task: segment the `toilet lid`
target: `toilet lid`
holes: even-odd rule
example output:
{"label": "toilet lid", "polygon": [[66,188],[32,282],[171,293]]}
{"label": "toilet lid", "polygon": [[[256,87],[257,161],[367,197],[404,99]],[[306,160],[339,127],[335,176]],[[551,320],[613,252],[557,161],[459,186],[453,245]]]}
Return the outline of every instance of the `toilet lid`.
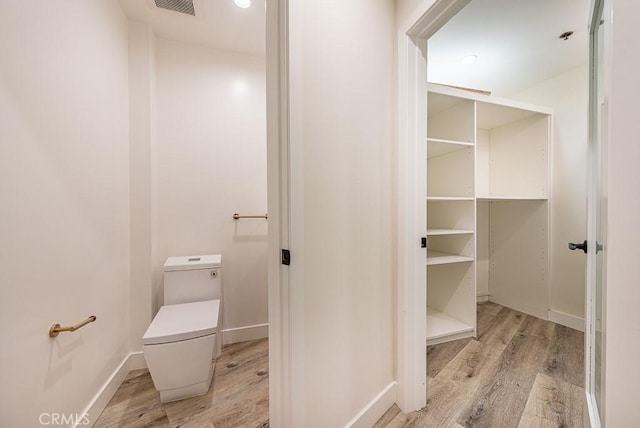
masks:
{"label": "toilet lid", "polygon": [[164,265],[164,271],[167,272],[174,271],[193,270],[202,269],[221,268],[221,257],[220,253],[215,255],[201,255],[177,257],[168,257]]}
{"label": "toilet lid", "polygon": [[220,300],[211,300],[207,301],[162,306],[148,328],[143,337],[143,344],[147,345],[174,342],[215,334],[218,324],[220,306]]}

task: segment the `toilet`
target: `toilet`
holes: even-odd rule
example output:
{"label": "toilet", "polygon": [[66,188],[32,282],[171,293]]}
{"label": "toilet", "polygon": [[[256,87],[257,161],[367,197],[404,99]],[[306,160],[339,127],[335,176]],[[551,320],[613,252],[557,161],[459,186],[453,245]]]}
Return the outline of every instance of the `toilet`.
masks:
{"label": "toilet", "polygon": [[143,337],[143,353],[155,387],[160,392],[160,401],[164,403],[206,394],[212,381],[214,365],[211,361],[220,355],[222,344],[221,330],[222,298],[221,275],[221,255],[202,255],[204,256],[169,257],[164,264],[164,304],[154,318]]}

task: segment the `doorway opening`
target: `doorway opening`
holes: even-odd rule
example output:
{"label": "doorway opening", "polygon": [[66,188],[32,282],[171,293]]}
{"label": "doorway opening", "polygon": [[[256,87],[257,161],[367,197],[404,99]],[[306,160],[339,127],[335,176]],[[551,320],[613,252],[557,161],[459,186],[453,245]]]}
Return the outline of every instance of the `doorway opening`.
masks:
{"label": "doorway opening", "polygon": [[[419,251],[407,241],[404,279],[399,281],[399,360],[400,408],[415,411],[428,400],[414,380],[413,389],[402,386],[413,364],[427,368],[425,377],[419,377],[430,400],[426,418],[454,415],[451,424],[490,418],[493,412],[511,413],[516,425],[525,415],[529,395],[550,382],[564,382],[576,407],[582,409],[584,380],[583,357],[585,259],[582,253],[568,251],[566,242],[582,240],[586,229],[586,212],[573,208],[586,206],[586,177],[588,82],[588,54],[587,5],[572,1],[516,5],[500,0],[476,0],[453,2],[437,2],[405,26],[407,37],[400,42],[400,124],[400,148],[401,170],[405,165],[415,200],[407,201],[399,208],[406,223],[398,232],[426,236],[426,273],[424,250]],[[503,368],[511,356],[516,362],[540,349],[535,369],[523,376]],[[517,395],[495,384],[526,385],[527,393],[516,401],[502,400],[505,410],[493,402],[497,395],[513,398]],[[453,412],[451,400],[437,401],[452,394],[452,384],[465,373],[467,388],[458,389],[451,397],[463,397],[464,405]],[[571,366],[558,367],[558,349],[570,350]],[[514,358],[518,345],[530,350]],[[488,375],[479,370],[497,364]],[[419,354],[426,339],[426,358]],[[417,325],[408,330],[409,316]],[[482,376],[492,380],[482,384]]]}
{"label": "doorway opening", "polygon": [[[207,281],[214,278],[221,284],[219,317],[210,341],[222,346],[222,354],[199,356],[199,371],[190,366],[193,360],[185,357],[170,381],[163,384],[144,368],[132,371],[97,421],[96,426],[112,425],[159,424],[181,425],[188,421],[197,425],[223,424],[261,426],[269,425],[269,321],[267,264],[268,238],[267,212],[266,19],[265,2],[203,1],[183,2],[186,9],[164,2],[123,0],[118,3],[127,19],[123,26],[125,46],[129,45],[130,148],[132,240],[132,306],[137,317],[132,323],[132,346],[136,352],[143,335],[160,307],[172,304],[163,297],[165,264],[168,257],[189,257],[189,261],[199,261],[202,255],[221,255],[215,271],[205,272],[202,288],[211,287]],[[163,404],[156,389],[173,390],[190,387],[178,383],[196,378],[208,391],[199,397],[187,392],[188,399]],[[208,312],[187,326],[201,333]],[[203,345],[198,350],[203,353],[209,349]]]}

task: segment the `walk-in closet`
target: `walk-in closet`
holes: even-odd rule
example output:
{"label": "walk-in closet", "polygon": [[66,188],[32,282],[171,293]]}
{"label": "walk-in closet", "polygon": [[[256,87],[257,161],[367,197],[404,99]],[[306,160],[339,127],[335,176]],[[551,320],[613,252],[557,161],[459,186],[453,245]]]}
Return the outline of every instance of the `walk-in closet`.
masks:
{"label": "walk-in closet", "polygon": [[435,344],[476,335],[476,303],[489,300],[536,317],[547,318],[549,267],[549,183],[552,137],[552,111],[548,108],[439,85],[430,85],[428,94],[427,191],[427,345]]}

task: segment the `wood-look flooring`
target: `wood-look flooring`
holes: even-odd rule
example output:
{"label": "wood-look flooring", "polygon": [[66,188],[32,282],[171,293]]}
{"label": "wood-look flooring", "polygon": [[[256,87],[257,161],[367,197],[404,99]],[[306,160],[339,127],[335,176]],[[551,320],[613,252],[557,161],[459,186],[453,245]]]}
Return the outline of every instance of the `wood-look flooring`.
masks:
{"label": "wood-look flooring", "polygon": [[[406,415],[395,405],[375,424],[375,428],[421,427],[558,428],[583,427],[583,333],[491,303],[478,304],[478,337],[427,347],[428,400],[426,408]],[[146,369],[131,372],[97,421],[94,427],[172,427],[222,428],[229,427],[268,428],[268,354],[267,339],[226,346],[218,360],[212,387],[206,395],[163,405]]]}
{"label": "wood-look flooring", "polygon": [[255,340],[225,346],[221,355],[216,362],[216,367],[212,386],[208,393],[202,396],[164,404],[159,402],[159,394],[155,389],[147,369],[132,371],[127,377],[96,422],[94,427],[122,427],[131,428],[146,427],[175,428],[180,427],[205,428],[246,427],[256,428],[269,426],[268,401],[268,346],[267,339]]}
{"label": "wood-look flooring", "polygon": [[419,427],[558,428],[583,427],[584,364],[583,333],[554,323],[536,318],[490,302],[478,305],[478,338],[461,340],[427,347],[427,407],[419,411],[405,414],[395,405],[375,424],[374,428]]}

